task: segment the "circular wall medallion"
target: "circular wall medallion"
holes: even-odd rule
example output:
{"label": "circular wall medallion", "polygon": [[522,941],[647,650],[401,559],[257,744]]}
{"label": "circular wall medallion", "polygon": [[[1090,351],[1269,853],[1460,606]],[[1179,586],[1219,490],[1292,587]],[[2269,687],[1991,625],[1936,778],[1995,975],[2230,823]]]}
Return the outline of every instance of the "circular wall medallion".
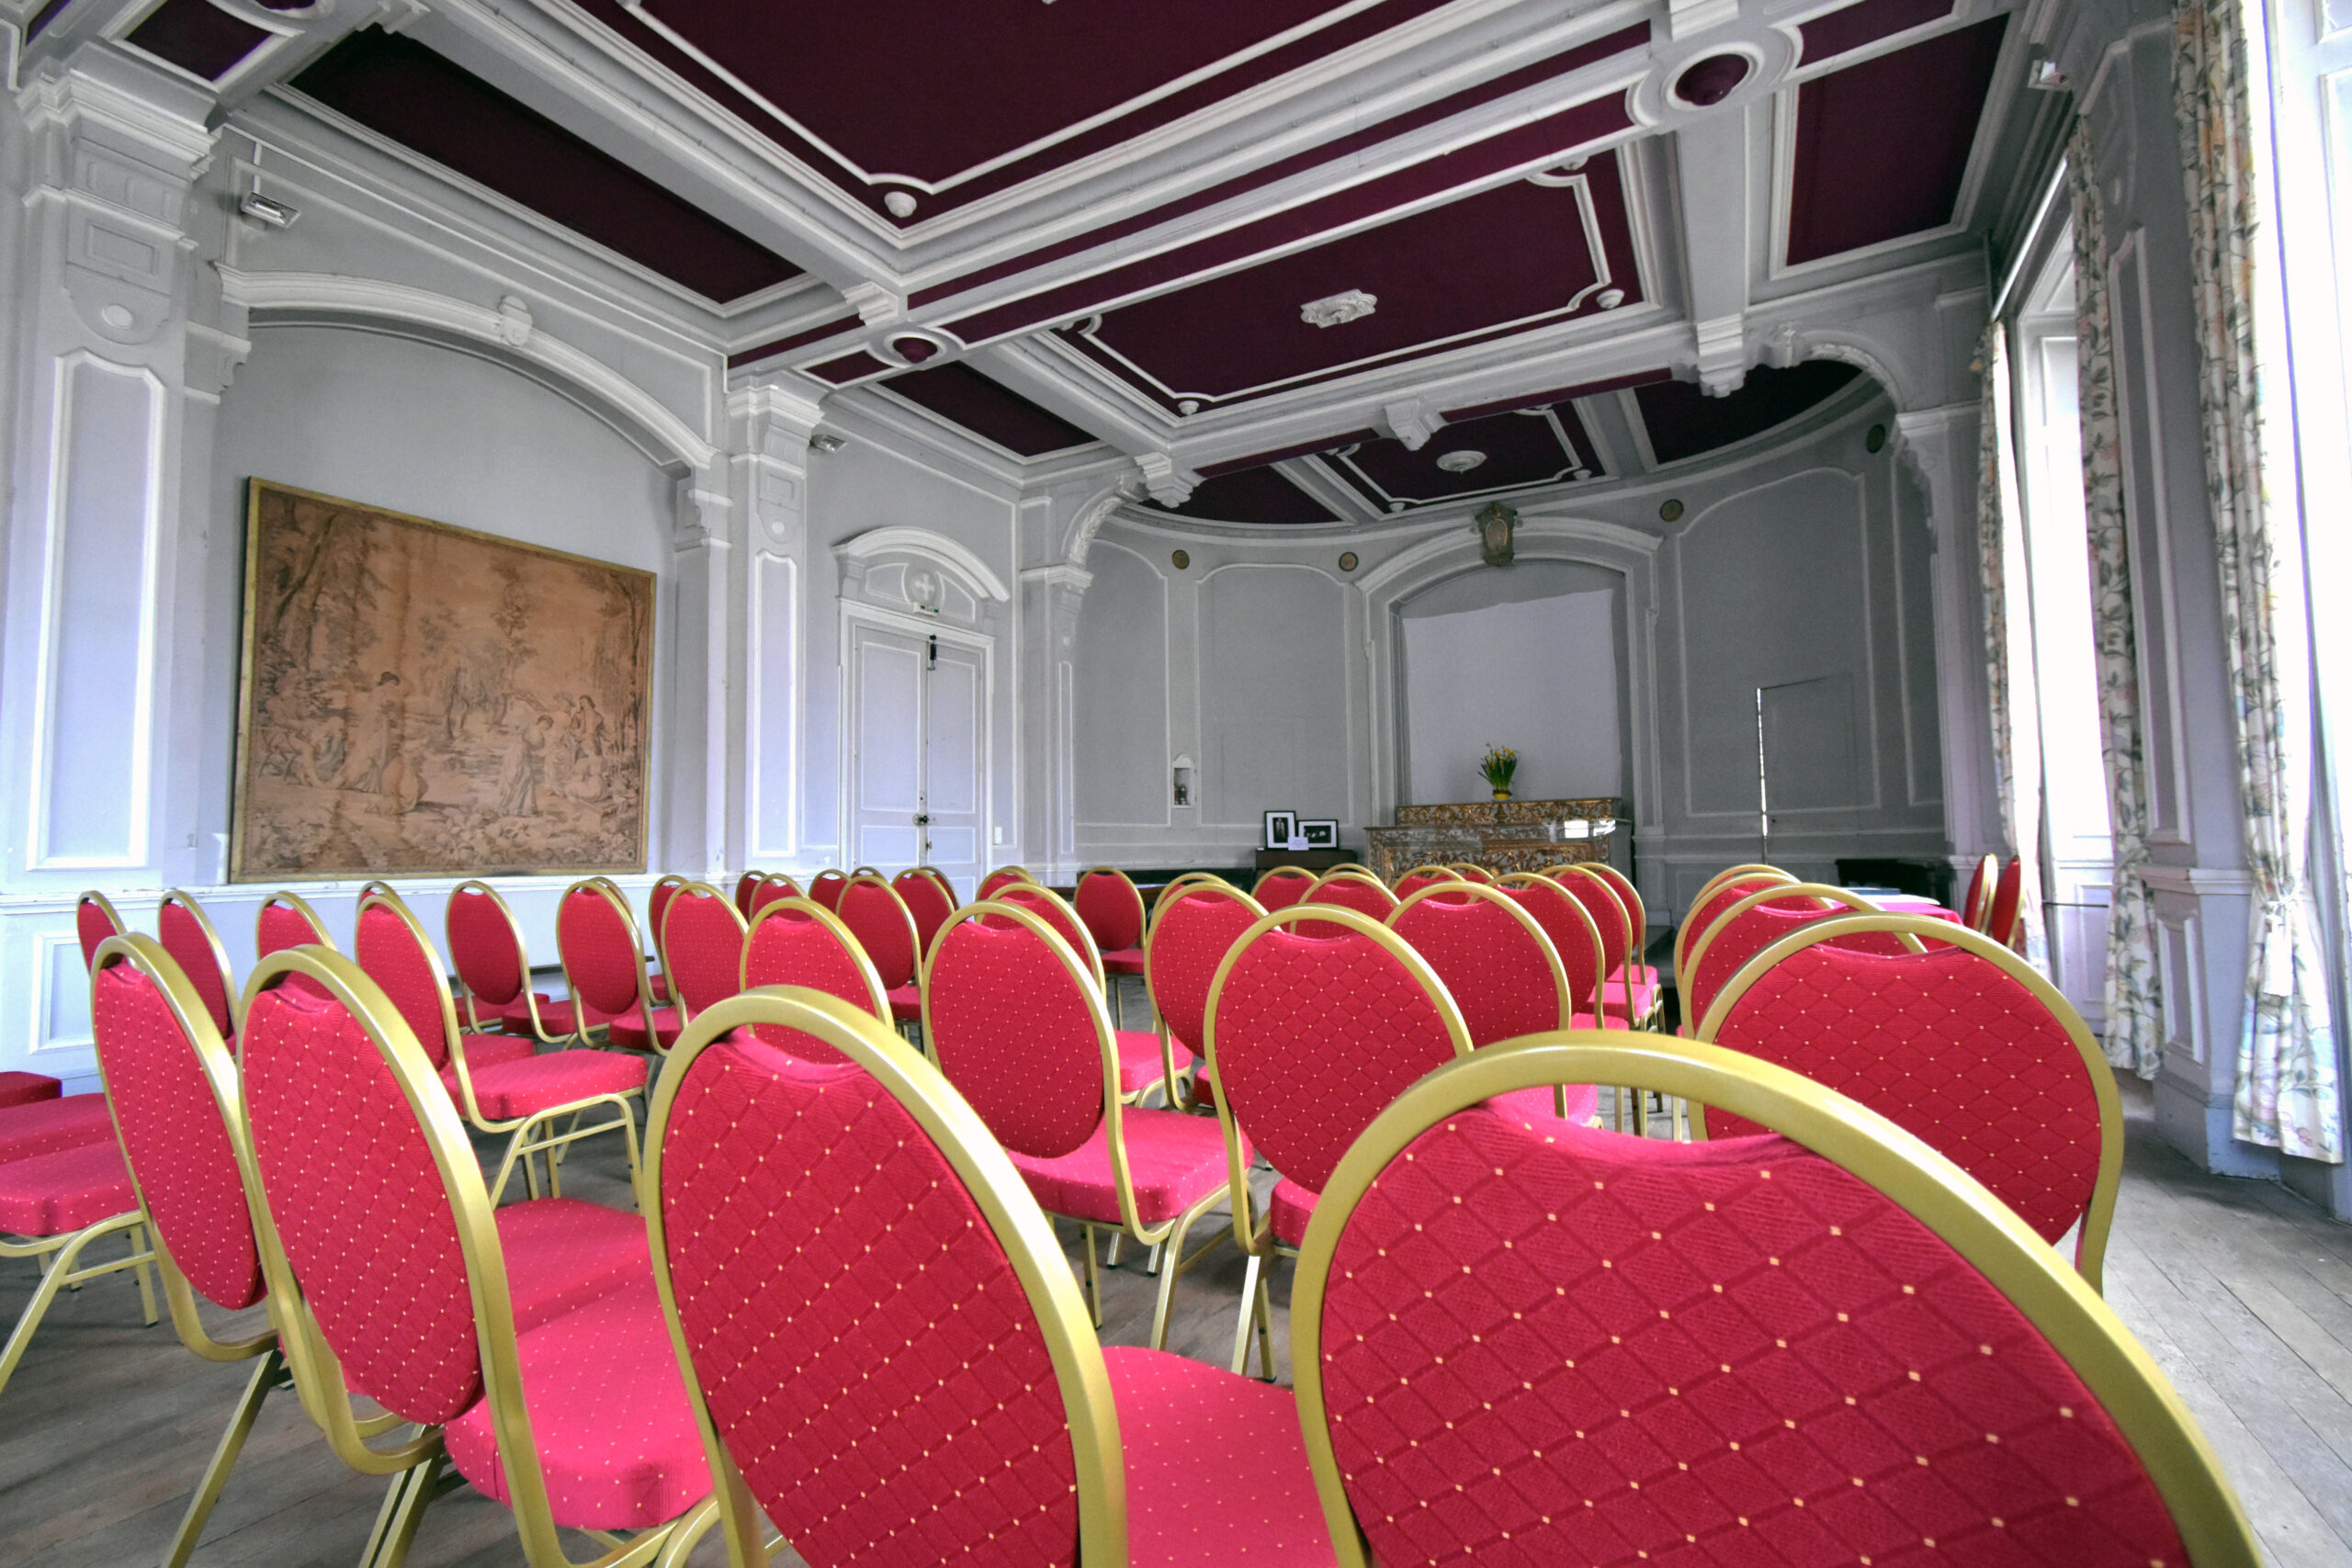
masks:
{"label": "circular wall medallion", "polygon": [[1866,446],[1868,451],[1874,454],[1882,450],[1885,444],[1887,436],[1886,427],[1883,423],[1871,425],[1866,436]]}
{"label": "circular wall medallion", "polygon": [[909,334],[892,338],[889,342],[889,348],[908,364],[920,364],[933,357],[940,352],[940,344],[927,338]]}
{"label": "circular wall medallion", "polygon": [[1359,564],[1357,555],[1351,551],[1343,553],[1339,557],[1338,565],[1342,572],[1352,572]]}
{"label": "circular wall medallion", "polygon": [[1683,504],[1679,499],[1669,499],[1660,506],[1658,515],[1664,521],[1670,523],[1677,521],[1683,515],[1684,509]]}
{"label": "circular wall medallion", "polygon": [[1459,474],[1469,472],[1483,465],[1487,460],[1487,454],[1474,449],[1458,449],[1444,453],[1435,459],[1437,467],[1449,473]]}
{"label": "circular wall medallion", "polygon": [[1170,556],[1171,564],[1180,570],[1188,569],[1191,558],[1188,552],[1182,549],[1176,549]]}
{"label": "circular wall medallion", "polygon": [[1708,56],[1690,65],[1676,77],[1672,88],[1673,96],[1691,107],[1707,107],[1721,102],[1747,79],[1754,68],[1754,62],[1743,53],[1724,52]]}

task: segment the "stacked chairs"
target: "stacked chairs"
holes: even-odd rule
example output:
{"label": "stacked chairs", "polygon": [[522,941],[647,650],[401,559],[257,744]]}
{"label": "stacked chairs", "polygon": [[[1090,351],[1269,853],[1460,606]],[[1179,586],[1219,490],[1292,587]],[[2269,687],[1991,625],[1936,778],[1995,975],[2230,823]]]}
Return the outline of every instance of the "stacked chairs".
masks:
{"label": "stacked chairs", "polygon": [[[1430,1076],[1386,1111],[1338,1165],[1306,1240],[1291,1314],[1298,1407],[1325,1519],[1346,1568],[1378,1562],[2023,1562],[2251,1568],[2263,1558],[2211,1452],[2163,1376],[2110,1311],[1973,1181],[1906,1134],[1786,1071],[1706,1045],[1578,1032],[1482,1053]],[[1576,1128],[1537,1130],[1490,1108],[1496,1094],[1603,1074],[1657,1094],[1725,1108],[1774,1134],[1706,1150]]]}
{"label": "stacked chairs", "polygon": [[1863,897],[1838,887],[1822,884],[1791,883],[1758,889],[1730,905],[1688,946],[1685,970],[1678,985],[1684,1013],[1683,1032],[1692,1033],[1724,985],[1752,957],[1792,930],[1842,911],[1875,913],[1878,908]]}
{"label": "stacked chairs", "polygon": [[487,882],[469,880],[453,888],[444,915],[448,954],[465,992],[463,999],[469,1032],[480,1032],[492,1025],[546,1043],[582,1038],[586,1021],[573,1000],[556,1001],[529,988],[530,968],[520,927],[502,895]]}
{"label": "stacked chairs", "polygon": [[[2097,1291],[2124,1153],[2120,1102],[2105,1056],[2077,1014],[2050,982],[1999,942],[1937,919],[1878,914],[1847,915],[1806,924],[1757,954],[1721,991],[1698,1030],[1698,1038],[1790,1069],[1853,1099],[1925,1142],[1983,1183],[2052,1246],[2077,1226],[2076,1269]],[[1713,1105],[1697,1116],[1700,1136],[1738,1137],[1755,1130],[1751,1121]],[[1935,943],[1917,953],[1872,953],[1862,943],[1893,936]]]}
{"label": "stacked chairs", "polygon": [[1397,896],[1370,873],[1335,869],[1322,875],[1298,902],[1304,905],[1329,906],[1350,909],[1375,921],[1384,920],[1398,905]]}
{"label": "stacked chairs", "polygon": [[75,914],[76,933],[86,970],[92,964],[98,947],[110,937],[120,934],[127,929],[110,900],[102,893],[91,889],[81,894],[77,900]]}
{"label": "stacked chairs", "polygon": [[1450,866],[1432,863],[1412,868],[1400,874],[1395,881],[1393,890],[1400,901],[1428,886],[1451,882],[1466,880]]}
{"label": "stacked chairs", "polygon": [[682,1027],[675,1010],[657,1007],[647,973],[643,942],[633,915],[618,889],[604,879],[591,878],[571,886],[559,905],[557,921],[559,953],[569,990],[579,1013],[579,1036],[584,1043],[593,1032],[601,1032],[611,1044],[638,1050],[666,1051]]}
{"label": "stacked chairs", "polygon": [[807,896],[814,901],[830,909],[837,906],[851,879],[839,870],[829,868],[819,873],[812,880],[807,891]]}
{"label": "stacked chairs", "polygon": [[1318,879],[1315,874],[1297,867],[1279,866],[1268,870],[1259,877],[1252,890],[1252,897],[1270,912],[1302,901],[1316,886]]}
{"label": "stacked chairs", "polygon": [[994,898],[1007,886],[1018,884],[1035,885],[1035,879],[1025,868],[1016,865],[1009,865],[993,870],[982,880],[975,896],[975,901],[985,901]]}
{"label": "stacked chairs", "polygon": [[739,991],[747,920],[728,897],[707,884],[685,883],[670,897],[656,935],[665,973],[671,977],[675,1005],[682,1020],[689,1022],[694,1016]]}
{"label": "stacked chairs", "polygon": [[932,941],[958,908],[952,887],[943,875],[924,866],[903,871],[891,880],[891,888],[897,893],[914,922],[918,958],[927,953]]}
{"label": "stacked chairs", "polygon": [[[1470,1035],[1446,987],[1423,957],[1393,931],[1351,909],[1299,905],[1268,913],[1233,944],[1213,981],[1203,1030],[1227,1151],[1227,1184],[1235,1236],[1249,1257],[1232,1365],[1238,1373],[1245,1363],[1253,1321],[1260,1337],[1261,1366],[1272,1375],[1263,1263],[1269,1256],[1295,1256],[1324,1184],[1351,1143],[1403,1089],[1425,1073],[1473,1050]],[[1259,1222],[1247,1179],[1255,1146],[1278,1173],[1263,1223]],[[1511,1106],[1513,1111],[1556,1127],[1555,1096],[1547,1088]]]}
{"label": "stacked chairs", "polygon": [[[585,1047],[536,1055],[534,1042],[515,1036],[467,1034],[460,1030],[444,970],[421,925],[397,897],[379,892],[363,900],[356,916],[354,955],[359,967],[390,999],[450,1100],[475,1130],[509,1140],[491,1192],[495,1202],[518,1160],[533,1197],[538,1196],[538,1174],[532,1156],[545,1156],[550,1193],[560,1197],[559,1168],[562,1151],[578,1139],[614,1130],[621,1133],[633,1175],[639,1163],[633,1100],[644,1092],[643,1065],[634,1058]],[[581,1127],[583,1114],[609,1110],[611,1118]],[[568,1116],[571,1126],[557,1133],[547,1125]]]}
{"label": "stacked chairs", "polygon": [[[870,957],[838,916],[809,899],[794,898],[764,908],[749,931],[743,948],[741,992],[788,985],[818,991],[845,1002],[887,1025],[894,1022],[888,994]],[[818,1063],[838,1063],[839,1054],[813,1035],[763,1022],[752,1027],[764,1043]]]}
{"label": "stacked chairs", "polygon": [[[1228,950],[1266,911],[1252,898],[1217,878],[1189,882],[1162,899],[1146,940],[1146,985],[1158,1020],[1165,1072],[1180,1096],[1170,1103],[1189,1109],[1213,1104],[1216,1085],[1206,1065],[1204,1026],[1211,982]],[[1188,1083],[1181,1077],[1187,1065],[1194,1069]]]}
{"label": "stacked chairs", "polygon": [[853,877],[842,891],[834,907],[843,925],[854,934],[881,978],[894,1021],[902,1024],[916,1022],[922,1018],[922,984],[924,950],[914,918],[905,902],[880,874],[865,870]]}
{"label": "stacked chairs", "polygon": [[1102,1309],[1094,1230],[1101,1224],[1151,1249],[1165,1247],[1149,1344],[1163,1347],[1174,1281],[1223,1239],[1218,1232],[1188,1258],[1182,1249],[1194,1224],[1226,1200],[1225,1142],[1216,1123],[1172,1109],[1147,1110],[1125,1105],[1120,1054],[1104,1008],[1099,975],[1055,928],[1028,908],[994,900],[966,907],[933,946],[924,989],[923,1034],[938,1065],[1000,1140],[1041,1207],[1081,1224],[1088,1289],[1098,1326]]}
{"label": "stacked chairs", "polygon": [[[993,900],[1027,910],[1052,930],[1070,949],[1107,998],[1113,989],[1093,937],[1070,904],[1048,888],[1034,884],[1007,884]],[[1119,1065],[1121,1095],[1130,1103],[1139,1102],[1154,1087],[1161,1088],[1165,1105],[1177,1105],[1179,1090],[1173,1073],[1181,1067],[1157,1032],[1129,1031],[1118,1027],[1114,1018],[1112,1036]]]}
{"label": "stacked chairs", "polygon": [[[1161,1352],[1099,1345],[1049,1224],[985,1120],[929,1064],[854,1010],[802,992],[741,997],[695,1023],[655,1100],[647,1205],[657,1273],[709,1459],[733,1564],[766,1563],[760,1509],[811,1568],[925,1562],[1329,1565],[1334,1558],[1314,1501],[1292,1396]],[[838,1066],[814,1066],[746,1039],[743,1025],[825,1040]],[[949,928],[950,954],[969,920]]]}
{"label": "stacked chairs", "polygon": [[[356,966],[328,952],[283,953],[258,964],[246,994],[241,1084],[266,1253],[279,1252],[286,1283],[270,1279],[271,1295],[300,1303],[323,1353],[393,1418],[421,1428],[400,1456],[412,1478],[401,1507],[411,1511],[437,1489],[439,1460],[513,1511],[526,1561],[542,1568],[566,1562],[558,1530],[594,1531],[609,1549],[602,1562],[680,1561],[716,1516],[707,1468],[655,1292],[641,1224],[629,1215],[556,1198],[495,1210],[457,1110],[434,1086],[435,1069],[389,1000]],[[526,1216],[541,1245],[524,1247],[509,1213]],[[395,1237],[398,1245],[354,1247],[355,1236]],[[299,973],[311,987],[279,984]]]}
{"label": "stacked chairs", "polygon": [[158,935],[161,944],[196,991],[210,1021],[224,1040],[234,1037],[233,1001],[235,987],[224,945],[200,903],[189,894],[174,888],[164,896],[158,907]]}

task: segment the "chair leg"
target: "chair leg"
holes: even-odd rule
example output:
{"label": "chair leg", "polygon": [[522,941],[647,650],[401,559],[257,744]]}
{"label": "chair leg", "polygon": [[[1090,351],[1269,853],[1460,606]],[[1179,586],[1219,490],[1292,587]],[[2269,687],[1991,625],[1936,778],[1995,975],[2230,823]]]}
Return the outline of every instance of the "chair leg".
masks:
{"label": "chair leg", "polygon": [[1103,1266],[1109,1268],[1116,1268],[1125,1234],[1123,1229],[1113,1233],[1103,1258]]}
{"label": "chair leg", "polygon": [[153,1256],[153,1243],[149,1228],[142,1225],[130,1232],[130,1243],[145,1324],[152,1326],[159,1320],[150,1261]]}
{"label": "chair leg", "polygon": [[1261,1278],[1264,1260],[1261,1255],[1251,1253],[1247,1259],[1231,1365],[1234,1374],[1242,1374],[1247,1363],[1252,1322],[1257,1315],[1259,1301],[1263,1292]]}
{"label": "chair leg", "polygon": [[441,1493],[441,1473],[447,1455],[436,1451],[431,1458],[393,1476],[360,1562],[359,1568],[401,1568],[425,1509]]}
{"label": "chair leg", "polygon": [[1098,1331],[1102,1325],[1100,1280],[1096,1247],[1095,1226],[1091,1223],[1081,1222],[1081,1237],[1085,1261],[1085,1278],[1093,1325]]}
{"label": "chair leg", "polygon": [[[50,1265],[0,1353],[0,1392],[4,1392],[24,1356],[36,1330],[62,1288],[69,1284],[78,1285],[102,1272],[111,1272],[137,1264],[142,1271],[147,1254],[136,1248],[136,1237],[141,1232],[133,1214],[110,1222],[102,1222],[77,1235],[61,1249],[42,1256],[50,1259]],[[83,1249],[104,1235],[133,1233],[133,1258],[80,1273],[75,1267]],[[151,1293],[147,1303],[149,1324],[155,1322]]]}
{"label": "chair leg", "polygon": [[260,1359],[223,1432],[201,1482],[192,1496],[171,1549],[164,1560],[164,1568],[184,1568],[194,1550],[268,1393],[285,1373],[283,1352],[274,1348]]}

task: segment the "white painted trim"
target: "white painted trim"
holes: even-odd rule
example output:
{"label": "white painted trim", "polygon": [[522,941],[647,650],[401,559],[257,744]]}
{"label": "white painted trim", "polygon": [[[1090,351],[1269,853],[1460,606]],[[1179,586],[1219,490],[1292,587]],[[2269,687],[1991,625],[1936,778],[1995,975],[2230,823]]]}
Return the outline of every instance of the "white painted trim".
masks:
{"label": "white painted trim", "polygon": [[[831,547],[838,559],[865,561],[885,553],[902,552],[922,555],[960,574],[975,596],[1009,604],[1011,590],[979,556],[956,541],[928,530],[904,525],[885,525],[836,543]],[[936,623],[922,621],[916,623],[938,630]]]}

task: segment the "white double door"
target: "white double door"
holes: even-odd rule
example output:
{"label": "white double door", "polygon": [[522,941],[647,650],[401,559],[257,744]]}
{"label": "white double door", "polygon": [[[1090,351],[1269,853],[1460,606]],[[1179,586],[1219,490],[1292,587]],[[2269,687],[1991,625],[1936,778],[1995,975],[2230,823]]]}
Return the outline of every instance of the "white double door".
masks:
{"label": "white double door", "polygon": [[988,708],[992,649],[987,639],[944,628],[938,632],[860,618],[847,625],[846,670],[850,750],[846,784],[848,861],[892,872],[919,863],[937,866],[967,897],[982,874],[989,761]]}

